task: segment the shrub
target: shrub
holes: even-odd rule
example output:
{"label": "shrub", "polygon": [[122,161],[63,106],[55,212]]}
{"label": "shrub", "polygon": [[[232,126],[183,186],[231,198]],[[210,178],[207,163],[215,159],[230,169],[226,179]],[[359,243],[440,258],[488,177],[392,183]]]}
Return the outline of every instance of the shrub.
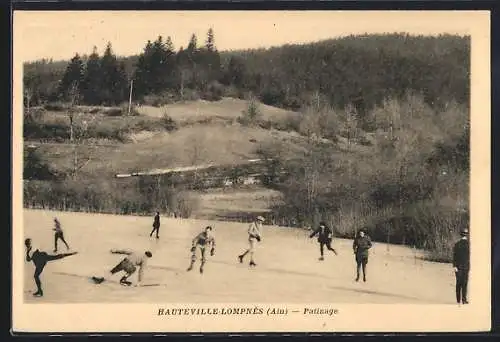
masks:
{"label": "shrub", "polygon": [[224,93],[224,89],[223,85],[216,81],[213,81],[208,85],[207,90],[202,93],[201,96],[202,99],[208,101],[217,101],[221,100]]}
{"label": "shrub", "polygon": [[121,116],[123,115],[123,108],[119,107],[110,107],[112,108],[107,108],[103,110],[103,113],[108,116],[112,117]]}
{"label": "shrub", "polygon": [[239,123],[246,126],[251,125],[253,125],[257,123],[261,115],[261,113],[259,103],[257,99],[252,95],[250,95],[247,101],[247,106],[246,110],[243,111],[241,116],[238,119]]}
{"label": "shrub", "polygon": [[178,124],[170,117],[166,111],[165,111],[162,116],[161,121],[160,119],[161,124],[164,128],[165,129],[170,132],[178,129]]}
{"label": "shrub", "polygon": [[39,153],[35,150],[31,149],[24,150],[23,176],[23,179],[30,180],[52,180],[56,179],[56,174],[52,171],[47,162],[43,161]]}
{"label": "shrub", "polygon": [[43,118],[46,112],[44,108],[38,107],[33,107],[28,110],[25,107],[24,114],[24,123],[30,123],[35,124],[43,121]]}
{"label": "shrub", "polygon": [[24,123],[23,128],[23,135],[24,139],[31,140],[44,140],[51,141],[62,142],[69,139],[69,126],[65,121],[60,120],[55,122],[49,123],[37,123],[29,121]]}
{"label": "shrub", "polygon": [[161,107],[166,105],[171,104],[179,100],[179,95],[169,91],[165,91],[158,94],[153,94],[145,95],[143,98],[142,102],[146,105],[156,107]]}

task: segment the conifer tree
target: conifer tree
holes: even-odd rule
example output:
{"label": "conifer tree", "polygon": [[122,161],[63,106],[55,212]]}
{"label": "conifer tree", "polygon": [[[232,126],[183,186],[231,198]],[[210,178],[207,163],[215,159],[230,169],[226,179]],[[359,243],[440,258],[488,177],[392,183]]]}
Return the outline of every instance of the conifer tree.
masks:
{"label": "conifer tree", "polygon": [[103,56],[101,59],[102,81],[102,98],[103,104],[110,105],[115,105],[125,100],[126,96],[126,90],[128,87],[128,81],[124,72],[124,65],[120,71],[120,66],[116,56],[113,54],[111,43],[108,42]]}
{"label": "conifer tree", "polygon": [[83,99],[86,104],[93,105],[97,105],[101,103],[101,86],[102,86],[100,58],[96,47],[94,46],[92,54],[88,58],[86,65],[84,76],[82,84],[82,93]]}
{"label": "conifer tree", "polygon": [[67,67],[60,83],[58,92],[60,98],[67,101],[69,97],[69,93],[72,89],[72,87],[76,85],[76,86],[79,91],[84,77],[84,65],[82,60],[78,53],[77,52],[73,58],[70,61]]}

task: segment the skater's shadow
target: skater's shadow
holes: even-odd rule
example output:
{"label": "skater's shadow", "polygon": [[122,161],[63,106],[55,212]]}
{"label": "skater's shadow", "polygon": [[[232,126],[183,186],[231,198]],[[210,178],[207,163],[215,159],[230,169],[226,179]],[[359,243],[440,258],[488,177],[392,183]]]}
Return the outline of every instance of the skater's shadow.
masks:
{"label": "skater's shadow", "polygon": [[149,265],[148,268],[155,269],[156,269],[173,272],[177,274],[177,273],[186,271],[184,270],[186,269],[181,269],[172,267],[164,266],[153,265]]}
{"label": "skater's shadow", "polygon": [[[257,266],[256,270],[260,270],[274,273],[295,275],[307,277],[314,277],[324,279],[336,279],[336,277],[329,277],[325,275],[321,274],[306,272],[297,271],[277,268],[273,268]],[[239,267],[243,265],[239,263],[238,263],[216,260],[210,260],[211,263],[227,265],[235,267]]]}
{"label": "skater's shadow", "polygon": [[[384,292],[366,289],[353,288],[349,287],[339,286],[328,286],[330,288],[338,290],[376,295],[394,298],[398,298],[410,300],[417,302],[422,302],[424,299],[420,297],[411,296],[402,294]],[[287,274],[308,277],[312,277],[330,280],[339,279],[338,277],[331,277],[321,274],[306,272],[302,272],[298,271],[275,268],[263,267],[258,267],[258,269],[267,272],[282,274]],[[231,263],[223,261],[214,261],[216,260],[210,262],[235,266],[239,266],[242,264],[235,263]],[[449,302],[441,302],[447,304]]]}

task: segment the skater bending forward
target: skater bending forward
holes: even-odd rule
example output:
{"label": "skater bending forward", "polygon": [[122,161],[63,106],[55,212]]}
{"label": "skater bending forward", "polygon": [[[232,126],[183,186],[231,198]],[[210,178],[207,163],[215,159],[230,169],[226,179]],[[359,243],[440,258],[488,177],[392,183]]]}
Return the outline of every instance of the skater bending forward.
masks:
{"label": "skater bending forward", "polygon": [[39,297],[43,296],[43,292],[40,277],[47,263],[50,261],[58,260],[71,255],[77,254],[77,252],[67,253],[63,253],[52,255],[50,255],[47,253],[38,249],[33,252],[30,251],[33,249],[31,238],[27,238],[25,241],[26,253],[26,262],[32,262],[35,266],[34,279],[37,287],[37,291],[32,295]]}
{"label": "skater bending forward", "polygon": [[[127,250],[120,250],[112,249],[110,253],[117,254],[122,254],[127,256],[110,271],[111,276],[122,271],[126,273],[120,280],[120,284],[130,286],[132,283],[128,279],[137,269],[139,266],[138,276],[138,280],[135,286],[140,286],[143,278],[143,273],[145,268],[147,264],[148,259],[152,257],[152,253],[149,251],[144,252],[143,254],[137,253]],[[106,279],[103,277],[92,277],[93,281],[98,284],[102,283]]]}
{"label": "skater bending forward", "polygon": [[328,250],[332,251],[337,256],[337,252],[331,247],[332,239],[332,235],[333,235],[332,231],[324,222],[320,222],[319,227],[318,229],[312,232],[309,237],[312,238],[317,235],[318,235],[318,241],[320,248],[320,256],[319,260],[324,260],[324,246],[326,246]]}
{"label": "skater bending forward", "polygon": [[206,261],[206,249],[210,247],[210,254],[212,257],[215,253],[215,239],[212,233],[212,226],[207,226],[204,231],[198,234],[192,241],[191,254],[192,252],[191,258],[191,262],[187,270],[187,271],[191,271],[196,261],[196,251],[198,246],[201,256],[201,263],[199,271],[203,274],[204,265]]}

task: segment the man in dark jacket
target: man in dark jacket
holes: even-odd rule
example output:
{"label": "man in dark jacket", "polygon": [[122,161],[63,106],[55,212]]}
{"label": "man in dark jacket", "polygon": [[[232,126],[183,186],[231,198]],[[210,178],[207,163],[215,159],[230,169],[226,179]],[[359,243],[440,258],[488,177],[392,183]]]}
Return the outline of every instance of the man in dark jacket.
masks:
{"label": "man in dark jacket", "polygon": [[26,262],[32,262],[35,266],[34,279],[37,287],[37,291],[32,296],[39,297],[43,297],[43,292],[40,277],[45,267],[48,262],[61,259],[70,256],[77,254],[77,252],[67,253],[63,253],[52,255],[49,254],[36,248],[34,252],[31,252],[33,248],[31,238],[25,239],[26,255]]}
{"label": "man in dark jacket", "polygon": [[366,282],[366,268],[368,261],[369,249],[373,246],[370,237],[366,234],[365,230],[360,230],[357,237],[354,239],[353,246],[354,253],[357,266],[357,275],[355,281],[359,281],[360,274],[360,270],[362,267],[363,275],[363,281]]}
{"label": "man in dark jacket", "polygon": [[318,235],[318,242],[320,246],[320,256],[319,260],[324,260],[324,246],[326,246],[328,250],[333,251],[336,256],[337,252],[331,247],[332,239],[332,231],[324,222],[320,222],[319,227],[317,230],[313,231],[311,235],[310,234],[310,238],[312,238],[317,235]]}
{"label": "man in dark jacket", "polygon": [[150,234],[150,238],[156,231],[156,237],[158,240],[159,236],[160,220],[160,216],[159,212],[156,212],[156,214],[154,218],[153,227],[153,229]]}
{"label": "man in dark jacket", "polygon": [[467,289],[470,265],[469,242],[468,238],[469,234],[468,228],[461,231],[461,239],[454,245],[453,252],[453,265],[456,277],[456,297],[457,303],[468,304],[467,295]]}

